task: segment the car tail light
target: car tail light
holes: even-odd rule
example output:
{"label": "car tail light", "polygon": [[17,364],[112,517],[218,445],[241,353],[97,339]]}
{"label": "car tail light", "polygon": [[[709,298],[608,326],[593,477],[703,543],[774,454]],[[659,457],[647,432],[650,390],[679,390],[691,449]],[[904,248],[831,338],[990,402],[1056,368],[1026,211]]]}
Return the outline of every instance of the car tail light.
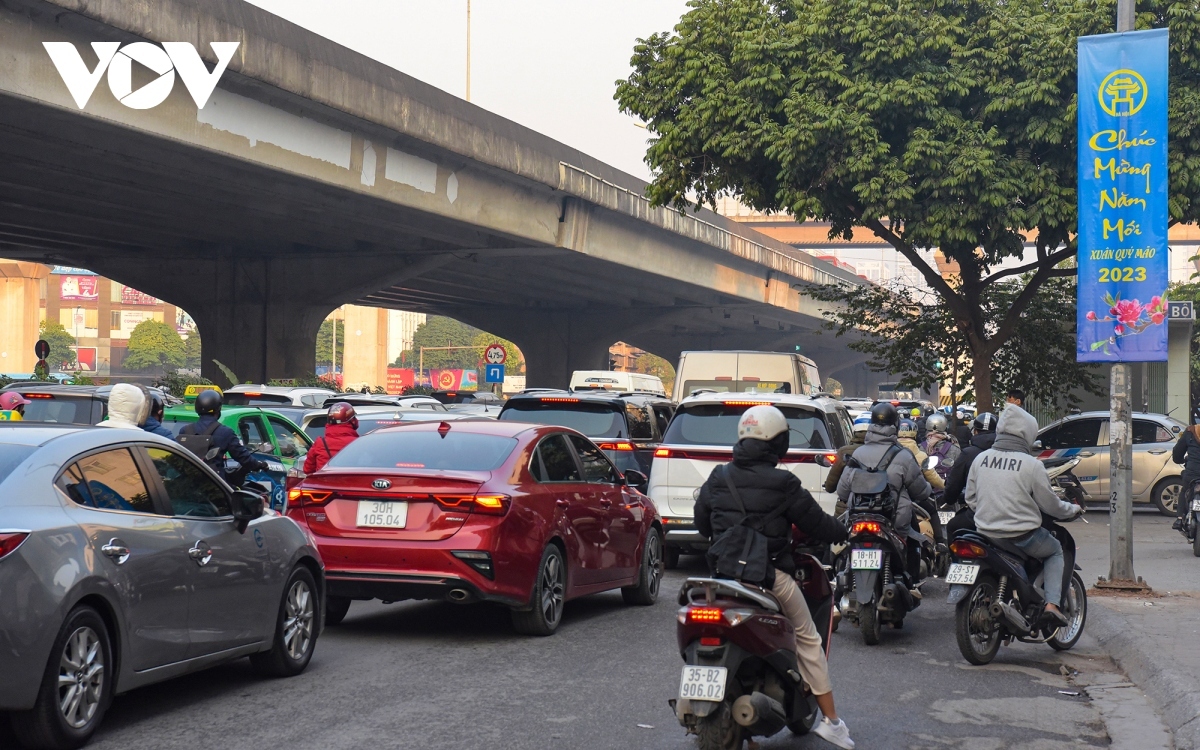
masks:
{"label": "car tail light", "polygon": [[665,448],[659,448],[654,451],[654,457],[659,458],[666,458],[670,457],[671,453],[669,449]]}
{"label": "car tail light", "polygon": [[879,522],[873,521],[858,521],[853,524],[852,529],[852,533],[856,534],[863,533],[879,534],[881,531],[881,526]]}
{"label": "car tail light", "polygon": [[957,540],[951,543],[950,548],[951,552],[956,556],[964,558],[981,558],[987,556],[987,550],[982,546],[972,542],[961,540]]}
{"label": "car tail light", "polygon": [[318,506],[326,503],[333,497],[333,493],[329,491],[325,491],[309,490],[296,488],[288,491],[288,498],[289,504],[294,504],[300,507]]}
{"label": "car tail light", "polygon": [[751,407],[765,404],[768,402],[763,401],[759,401],[729,400],[722,403],[727,406],[746,406]]}
{"label": "car tail light", "polygon": [[634,446],[628,442],[605,442],[598,445],[601,450],[620,451],[634,451]]}
{"label": "car tail light", "polygon": [[692,607],[688,609],[687,618],[690,623],[702,623],[706,624],[717,623],[722,620],[722,609],[714,607]]}
{"label": "car tail light", "polygon": [[539,399],[542,402],[572,403],[578,403],[580,399],[576,398],[556,397],[544,397]]}
{"label": "car tail light", "polygon": [[24,541],[29,536],[29,532],[0,532],[0,559],[5,557],[17,549]]}
{"label": "car tail light", "polygon": [[472,495],[433,495],[434,500],[442,507],[447,510],[469,512],[492,515],[504,515],[507,511],[511,504],[511,497],[501,494],[476,494]]}
{"label": "car tail light", "polygon": [[723,642],[721,638],[717,637],[702,637],[700,640],[700,645],[707,647],[717,647],[721,646]]}
{"label": "car tail light", "polygon": [[30,399],[52,399],[55,397],[51,394],[39,393],[25,393],[27,394],[22,394],[25,398]]}

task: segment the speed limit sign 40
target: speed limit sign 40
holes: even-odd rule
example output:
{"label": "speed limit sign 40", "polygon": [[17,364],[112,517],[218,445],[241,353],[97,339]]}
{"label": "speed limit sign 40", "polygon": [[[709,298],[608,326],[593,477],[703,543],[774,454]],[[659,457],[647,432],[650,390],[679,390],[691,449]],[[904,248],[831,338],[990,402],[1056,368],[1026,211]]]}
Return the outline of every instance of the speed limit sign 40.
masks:
{"label": "speed limit sign 40", "polygon": [[485,361],[489,364],[505,364],[507,357],[507,352],[504,346],[498,343],[493,343],[486,348],[485,353]]}

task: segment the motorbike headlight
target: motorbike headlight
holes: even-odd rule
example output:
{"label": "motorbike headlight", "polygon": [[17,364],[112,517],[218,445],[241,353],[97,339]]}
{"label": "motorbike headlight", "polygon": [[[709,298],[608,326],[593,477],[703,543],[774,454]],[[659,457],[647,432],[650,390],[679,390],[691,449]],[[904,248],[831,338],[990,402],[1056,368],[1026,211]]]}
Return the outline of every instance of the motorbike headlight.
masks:
{"label": "motorbike headlight", "polygon": [[754,611],[749,609],[735,608],[733,609],[727,609],[723,610],[723,617],[730,626],[736,626],[754,615]]}

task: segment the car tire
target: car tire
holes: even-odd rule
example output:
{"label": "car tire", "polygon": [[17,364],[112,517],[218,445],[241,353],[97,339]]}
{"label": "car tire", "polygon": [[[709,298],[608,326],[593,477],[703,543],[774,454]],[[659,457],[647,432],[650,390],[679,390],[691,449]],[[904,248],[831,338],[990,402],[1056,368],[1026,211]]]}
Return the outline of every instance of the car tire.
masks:
{"label": "car tire", "polygon": [[672,570],[678,568],[681,552],[679,548],[674,546],[663,545],[663,560],[665,569]]}
{"label": "car tire", "polygon": [[565,601],[566,579],[566,569],[564,555],[557,546],[551,544],[546,547],[538,567],[538,572],[532,588],[530,600],[530,610],[512,610],[511,617],[514,629],[522,635],[549,636],[556,631],[561,622]]}
{"label": "car tire", "polygon": [[[100,724],[112,698],[116,671],[112,656],[111,639],[106,624],[95,609],[81,605],[70,611],[55,640],[34,707],[28,711],[12,712],[11,725],[19,743],[28,748],[44,748],[48,750],[70,750],[84,746]],[[67,694],[74,696],[67,711],[60,707]],[[75,683],[60,687],[60,677],[74,677]]]}
{"label": "car tire", "polygon": [[621,593],[626,604],[646,606],[653,605],[657,599],[663,574],[662,559],[662,547],[658,530],[652,527],[647,533],[643,547],[643,552],[636,585],[622,588]]}
{"label": "car tire", "polygon": [[1154,488],[1152,494],[1152,499],[1161,514],[1174,517],[1177,513],[1177,504],[1182,496],[1183,484],[1180,476],[1163,478]]}
{"label": "car tire", "polygon": [[325,624],[328,626],[335,626],[340,624],[346,616],[353,600],[347,597],[326,596]]}
{"label": "car tire", "polygon": [[312,658],[318,634],[316,614],[320,611],[316,583],[310,571],[302,565],[296,567],[289,577],[282,596],[270,650],[249,656],[252,666],[263,675],[275,677],[291,677],[303,672]]}

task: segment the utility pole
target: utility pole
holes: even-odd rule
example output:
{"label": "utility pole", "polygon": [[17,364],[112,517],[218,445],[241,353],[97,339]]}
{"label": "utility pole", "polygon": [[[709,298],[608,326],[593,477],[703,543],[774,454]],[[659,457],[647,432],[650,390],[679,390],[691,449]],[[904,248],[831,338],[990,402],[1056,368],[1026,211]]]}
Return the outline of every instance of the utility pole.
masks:
{"label": "utility pole", "polygon": [[471,0],[466,0],[466,85],[465,89],[466,93],[466,101],[471,102]]}

